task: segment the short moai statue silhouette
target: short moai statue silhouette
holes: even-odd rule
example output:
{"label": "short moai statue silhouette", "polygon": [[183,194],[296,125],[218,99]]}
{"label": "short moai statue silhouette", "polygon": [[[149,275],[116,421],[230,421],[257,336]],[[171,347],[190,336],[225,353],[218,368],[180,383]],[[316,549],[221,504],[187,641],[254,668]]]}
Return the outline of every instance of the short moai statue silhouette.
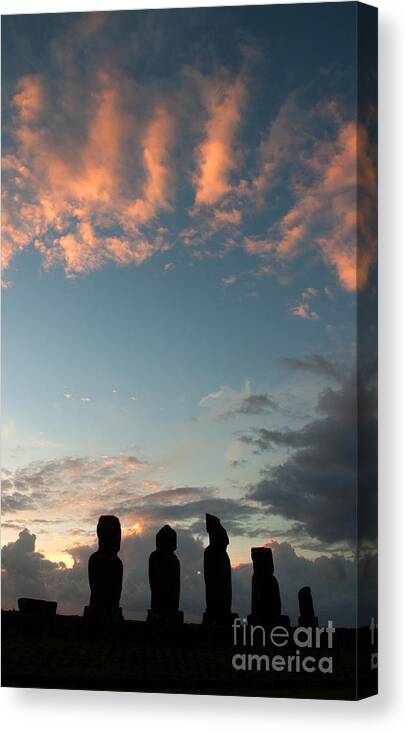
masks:
{"label": "short moai statue silhouette", "polygon": [[203,616],[203,624],[213,626],[230,626],[237,614],[231,612],[232,597],[231,566],[229,557],[226,550],[229,543],[229,539],[226,530],[221,524],[219,518],[210,514],[206,514],[206,529],[209,535],[209,543],[204,552],[204,576],[206,592],[206,610]]}
{"label": "short moai statue silhouette", "polygon": [[278,581],[274,575],[274,563],[271,549],[267,547],[257,547],[251,549],[251,554],[253,565],[251,613],[248,617],[248,623],[251,625],[260,625],[269,627],[278,626],[290,627],[290,621],[289,616],[281,614],[281,601],[280,590]]}
{"label": "short moai statue silhouette", "polygon": [[311,587],[305,586],[298,591],[299,611],[298,625],[304,627],[318,627],[318,618],[315,613],[311,591]]}
{"label": "short moai statue silhouette", "polygon": [[121,527],[119,519],[114,516],[104,515],[99,518],[97,527],[98,545],[98,550],[90,556],[88,566],[88,574],[91,593],[89,604],[84,611],[84,617],[90,620],[113,621],[122,620],[122,610],[119,605],[122,589],[123,567],[122,560],[118,557],[121,541]]}
{"label": "short moai statue silhouette", "polygon": [[149,580],[151,591],[151,607],[148,613],[147,622],[168,625],[183,623],[183,613],[179,609],[180,585],[180,561],[174,553],[177,547],[177,535],[175,530],[168,525],[164,525],[156,535],[156,550],[151,553],[149,560]]}

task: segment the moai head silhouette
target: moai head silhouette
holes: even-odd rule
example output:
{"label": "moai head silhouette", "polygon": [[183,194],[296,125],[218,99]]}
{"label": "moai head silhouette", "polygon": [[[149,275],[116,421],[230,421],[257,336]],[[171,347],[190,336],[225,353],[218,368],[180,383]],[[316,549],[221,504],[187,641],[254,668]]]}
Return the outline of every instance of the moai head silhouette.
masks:
{"label": "moai head silhouette", "polygon": [[274,572],[274,564],[272,552],[270,548],[264,547],[257,547],[251,549],[251,556],[253,564],[253,570],[255,574],[268,574],[272,575]]}
{"label": "moai head silhouette", "polygon": [[104,555],[109,556],[116,556],[120,550],[121,540],[121,525],[119,520],[116,516],[108,515],[102,515],[99,519],[97,527],[97,533],[99,545],[99,552]]}
{"label": "moai head silhouette", "polygon": [[314,618],[315,614],[311,592],[311,588],[307,586],[300,588],[298,595],[300,615],[309,618]]}
{"label": "moai head silhouette", "polygon": [[209,543],[211,547],[223,550],[225,550],[229,544],[229,540],[228,535],[225,529],[221,524],[219,518],[210,514],[206,513],[206,529],[209,535]]}
{"label": "moai head silhouette", "polygon": [[287,627],[289,624],[289,620],[288,616],[281,615],[281,601],[279,584],[274,574],[274,562],[271,548],[267,547],[256,547],[251,549],[251,555],[253,563],[252,592],[252,612],[248,619],[250,623],[257,623],[257,622],[269,624],[276,622]]}
{"label": "moai head silhouette", "polygon": [[118,518],[114,516],[104,515],[99,518],[97,526],[97,532],[99,549],[90,556],[88,564],[88,574],[91,593],[89,604],[84,611],[84,615],[91,621],[98,621],[109,622],[122,620],[122,612],[119,605],[122,589],[123,567],[121,559],[117,556],[120,549],[121,539],[121,526]]}
{"label": "moai head silhouette", "polygon": [[209,543],[204,552],[204,576],[206,592],[206,610],[203,616],[203,623],[207,625],[214,625],[226,628],[231,626],[232,618],[236,617],[231,611],[232,594],[231,571],[230,559],[226,550],[229,543],[229,539],[226,530],[221,524],[219,518],[210,514],[206,514],[206,529],[209,535]]}
{"label": "moai head silhouette", "polygon": [[156,536],[156,547],[158,551],[174,552],[177,547],[177,536],[176,532],[173,528],[168,525],[164,525],[159,531]]}
{"label": "moai head silhouette", "polygon": [[179,610],[180,582],[180,564],[175,552],[177,545],[177,535],[175,530],[168,525],[164,525],[156,535],[156,548],[149,556],[149,580],[151,592],[151,607],[148,612],[147,623],[159,623],[166,626],[178,624],[183,622],[183,612]]}

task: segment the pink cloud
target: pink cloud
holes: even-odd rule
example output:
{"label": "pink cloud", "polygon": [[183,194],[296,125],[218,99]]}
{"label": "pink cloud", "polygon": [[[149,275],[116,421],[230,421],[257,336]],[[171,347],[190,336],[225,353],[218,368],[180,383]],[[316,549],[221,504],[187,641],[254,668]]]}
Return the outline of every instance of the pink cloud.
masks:
{"label": "pink cloud", "polygon": [[[359,134],[359,145],[362,162],[362,175],[358,176],[358,137],[356,124],[350,122],[342,125],[337,138],[332,146],[325,145],[325,151],[321,150],[319,144],[315,157],[309,162],[318,175],[318,181],[309,189],[301,193],[294,207],[281,222],[283,237],[277,248],[281,257],[291,256],[307,233],[315,226],[322,226],[327,233],[315,237],[314,240],[325,262],[335,270],[340,284],[349,292],[366,285],[369,270],[376,256],[376,242],[370,226],[371,218],[371,207],[375,208],[374,196],[376,196],[375,166],[365,131],[360,129]],[[363,191],[358,200],[358,184]]]}
{"label": "pink cloud", "polygon": [[312,287],[308,287],[303,291],[302,296],[303,299],[309,299],[318,295],[318,291],[316,288]]}
{"label": "pink cloud", "polygon": [[229,210],[216,210],[214,213],[214,219],[217,224],[226,225],[224,224],[240,225],[242,220],[242,212],[237,209],[231,209]]}
{"label": "pink cloud", "polygon": [[256,255],[262,255],[269,254],[273,253],[276,247],[274,240],[266,239],[258,239],[251,237],[245,237],[243,243],[244,248],[249,254]]}
{"label": "pink cloud", "polygon": [[17,91],[12,100],[12,104],[18,111],[20,119],[24,123],[37,119],[43,110],[45,105],[45,91],[42,76],[33,74],[24,76],[19,79],[16,86]]}
{"label": "pink cloud", "polygon": [[231,190],[230,175],[237,167],[237,161],[234,142],[241,121],[243,105],[246,95],[244,84],[241,78],[237,77],[233,83],[224,83],[219,80],[204,84],[205,105],[208,117],[204,127],[204,140],[196,147],[195,155],[197,162],[197,169],[193,181],[196,188],[195,205],[211,205],[217,202]]}
{"label": "pink cloud", "polygon": [[227,287],[232,285],[236,283],[238,279],[239,278],[235,275],[231,275],[222,279],[223,284]]}
{"label": "pink cloud", "polygon": [[[170,170],[169,152],[173,141],[173,119],[163,103],[154,108],[151,119],[141,124],[125,110],[121,81],[104,72],[99,72],[95,81],[95,90],[84,113],[87,124],[85,135],[79,138],[68,129],[57,141],[52,126],[39,122],[45,103],[44,85],[39,78],[25,77],[17,85],[18,91],[12,101],[16,112],[14,132],[16,147],[15,154],[4,156],[3,167],[7,181],[3,187],[2,256],[3,269],[7,267],[13,257],[31,244],[41,253],[45,268],[62,262],[68,276],[100,268],[107,260],[122,265],[139,264],[168,246],[165,241],[165,231],[156,226],[155,218],[159,210],[170,210],[169,200],[172,194],[172,176]],[[54,111],[58,113],[70,100],[58,99]],[[142,234],[138,228],[140,223],[150,226],[151,230]],[[113,228],[119,231],[118,236],[107,235]],[[134,176],[138,166],[142,168],[143,175]],[[134,196],[139,185],[140,195]]]}
{"label": "pink cloud", "polygon": [[172,116],[165,108],[160,106],[155,112],[154,117],[148,125],[143,142],[143,158],[146,175],[146,179],[143,192],[143,197],[138,199],[131,204],[126,211],[126,215],[140,223],[144,223],[156,215],[159,210],[171,211],[171,206],[169,200],[172,187],[172,178],[169,161],[169,150],[173,141],[174,133],[174,122]]}
{"label": "pink cloud", "polygon": [[[79,113],[72,88],[62,83],[59,96],[49,97],[45,80],[37,74],[21,77],[12,98],[14,147],[3,157],[2,261],[4,270],[19,253],[31,245],[40,253],[45,269],[60,263],[69,277],[97,269],[110,262],[123,266],[140,264],[171,247],[171,232],[159,225],[159,215],[174,213],[176,176],[174,170],[178,125],[174,102],[150,89],[141,90],[118,72],[98,71],[83,109]],[[201,140],[187,152],[193,157],[194,174],[185,162],[178,168],[178,179],[184,174],[194,186],[195,205],[186,211],[193,223],[178,235],[193,258],[223,257],[238,245],[269,269],[288,276],[291,259],[317,253],[334,273],[340,285],[349,292],[364,286],[376,255],[373,215],[376,199],[376,172],[374,153],[365,130],[350,122],[343,122],[336,103],[330,100],[307,111],[299,110],[295,94],[286,101],[259,144],[256,175],[242,170],[246,156],[237,139],[247,100],[248,77],[245,67],[233,81],[222,69],[217,80],[210,81],[197,72],[190,71],[204,103],[205,117],[189,117],[188,123]],[[243,215],[256,233],[261,230],[257,216],[267,214],[267,192],[280,183],[292,197],[292,206],[277,219],[272,213],[265,233],[244,235],[242,227]],[[317,121],[323,122],[336,133],[326,139],[313,137]],[[288,179],[288,162],[298,171]],[[71,114],[77,123],[70,126]]]}
{"label": "pink cloud", "polygon": [[314,320],[318,320],[320,316],[314,311],[311,311],[308,302],[303,302],[290,309],[290,312],[295,316],[299,317],[303,319]]}
{"label": "pink cloud", "polygon": [[303,158],[300,162],[314,173],[314,182],[309,185],[296,184],[294,188],[295,203],[278,222],[268,238],[245,238],[243,245],[248,253],[259,256],[272,255],[276,260],[284,262],[298,255],[302,246],[305,255],[305,247],[311,243],[315,244],[323,260],[335,273],[341,286],[349,292],[365,285],[369,271],[376,256],[376,242],[371,222],[376,205],[376,169],[371,149],[365,131],[360,129],[358,135],[356,125],[350,121],[340,126],[336,139],[331,143],[317,141],[312,158]]}
{"label": "pink cloud", "polygon": [[271,185],[277,172],[279,166],[294,150],[297,144],[299,144],[301,136],[304,137],[305,133],[301,133],[301,116],[300,111],[291,95],[281,107],[276,117],[272,122],[266,136],[262,140],[259,150],[259,170],[252,182],[252,186],[257,195],[264,194]]}

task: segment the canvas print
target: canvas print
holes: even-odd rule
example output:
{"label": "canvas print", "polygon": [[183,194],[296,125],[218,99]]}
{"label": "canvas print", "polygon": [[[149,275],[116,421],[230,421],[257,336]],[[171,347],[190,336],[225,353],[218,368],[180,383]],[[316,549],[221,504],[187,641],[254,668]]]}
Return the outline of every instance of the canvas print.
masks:
{"label": "canvas print", "polygon": [[327,3],[3,16],[2,34],[2,684],[7,686],[356,700],[377,692],[377,10],[360,2]]}

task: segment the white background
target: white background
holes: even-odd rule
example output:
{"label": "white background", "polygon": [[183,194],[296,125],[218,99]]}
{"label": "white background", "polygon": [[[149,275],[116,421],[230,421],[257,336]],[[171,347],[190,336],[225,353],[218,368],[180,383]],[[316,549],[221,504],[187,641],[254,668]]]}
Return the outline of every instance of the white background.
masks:
{"label": "white background", "polygon": [[[103,692],[11,689],[1,689],[1,721],[5,730],[36,732],[55,728],[59,732],[114,731],[128,727],[134,732],[150,732],[155,727],[171,732],[207,732],[220,729],[253,732],[269,727],[275,731],[325,732],[378,730],[407,728],[409,716],[409,600],[408,590],[409,482],[408,378],[409,226],[408,146],[409,130],[409,0],[378,0],[380,40],[380,558],[380,625],[380,696],[357,703],[350,702],[212,697]],[[261,4],[252,2],[155,2],[120,2],[117,6],[108,0],[2,0],[2,14],[179,6]]]}

